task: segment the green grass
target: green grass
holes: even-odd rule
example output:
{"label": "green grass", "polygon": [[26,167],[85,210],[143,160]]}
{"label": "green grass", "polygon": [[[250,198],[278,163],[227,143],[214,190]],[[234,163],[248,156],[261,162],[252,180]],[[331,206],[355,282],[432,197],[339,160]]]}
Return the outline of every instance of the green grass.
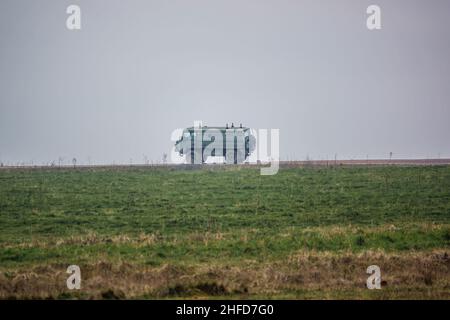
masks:
{"label": "green grass", "polygon": [[450,248],[450,166],[422,167],[407,167],[385,166],[378,167],[297,168],[282,169],[275,176],[259,176],[259,169],[238,167],[191,170],[176,170],[172,168],[83,169],[0,170],[0,270],[9,270],[49,264],[70,263],[77,256],[77,263],[94,263],[98,261],[127,262],[142,266],[156,267],[169,263],[195,266],[209,263],[245,265],[246,261],[273,262],[285,259],[299,251],[364,253],[369,250],[380,250],[393,253]]}
{"label": "green grass", "polygon": [[136,242],[124,243],[116,243],[112,240],[99,238],[93,243],[83,247],[78,243],[59,245],[46,244],[41,246],[37,245],[32,247],[9,247],[0,249],[0,259],[2,267],[18,267],[35,263],[47,263],[70,262],[75,256],[78,262],[91,263],[101,260],[120,262],[124,261],[154,266],[158,266],[166,263],[179,264],[206,262],[211,261],[224,263],[233,262],[237,264],[244,259],[250,259],[262,262],[273,261],[287,257],[291,253],[302,250],[329,251],[349,251],[357,253],[367,250],[383,250],[387,252],[393,252],[413,250],[425,250],[446,247],[450,245],[448,238],[449,226],[445,229],[439,228],[430,231],[420,227],[414,227],[410,230],[373,232],[363,229],[356,233],[347,229],[348,234],[324,235],[324,230],[301,231],[295,229],[281,237],[274,233],[254,233],[244,237],[243,233],[249,231],[237,231],[233,235],[220,240],[209,240],[206,244],[203,238],[198,239],[178,236],[167,237],[149,246],[140,246]]}
{"label": "green grass", "polygon": [[416,222],[450,223],[450,167],[383,167],[379,168],[300,169],[284,169],[274,176],[260,176],[257,169],[181,171],[160,169],[149,170],[141,169],[85,171],[70,170],[50,171],[0,171],[0,242],[23,241],[33,237],[66,236],[92,231],[102,235],[150,233],[160,232],[165,234],[212,231],[226,231],[245,228],[253,228],[272,231],[293,226],[302,227],[338,225],[353,225],[374,226],[391,223]]}

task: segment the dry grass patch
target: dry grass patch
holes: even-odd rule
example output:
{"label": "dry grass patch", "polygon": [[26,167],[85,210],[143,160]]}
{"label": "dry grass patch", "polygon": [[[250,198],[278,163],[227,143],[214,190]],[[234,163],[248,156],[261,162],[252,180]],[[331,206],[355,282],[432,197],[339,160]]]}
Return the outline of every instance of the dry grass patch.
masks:
{"label": "dry grass patch", "polygon": [[[0,298],[68,298],[101,299],[197,297],[230,297],[250,298],[263,297],[314,298],[319,291],[322,298],[384,298],[388,299],[421,297],[426,298],[450,299],[450,260],[449,253],[443,249],[428,252],[387,253],[380,251],[369,251],[357,254],[305,251],[296,253],[283,261],[259,264],[255,261],[248,261],[236,265],[226,264],[210,264],[182,265],[166,264],[160,267],[146,267],[125,263],[113,264],[106,261],[80,266],[82,271],[82,290],[72,292],[65,287],[67,265],[56,264],[45,266],[37,266],[30,270],[3,270],[0,274]],[[382,273],[383,287],[378,293],[370,292],[364,287],[367,278],[366,269],[371,264],[379,265]]]}

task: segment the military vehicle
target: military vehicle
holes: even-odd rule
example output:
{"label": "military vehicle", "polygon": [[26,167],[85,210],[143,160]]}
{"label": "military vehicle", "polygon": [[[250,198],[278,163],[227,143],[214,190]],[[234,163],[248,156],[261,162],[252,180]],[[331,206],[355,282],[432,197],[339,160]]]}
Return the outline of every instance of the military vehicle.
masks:
{"label": "military vehicle", "polygon": [[192,127],[184,129],[181,138],[175,144],[175,150],[182,156],[186,156],[186,163],[193,164],[202,164],[207,162],[208,157],[218,158],[223,157],[225,163],[230,164],[236,164],[243,163],[255,149],[256,139],[252,134],[250,129],[241,125],[236,128],[232,122],[231,126],[219,127],[210,127],[206,126]]}

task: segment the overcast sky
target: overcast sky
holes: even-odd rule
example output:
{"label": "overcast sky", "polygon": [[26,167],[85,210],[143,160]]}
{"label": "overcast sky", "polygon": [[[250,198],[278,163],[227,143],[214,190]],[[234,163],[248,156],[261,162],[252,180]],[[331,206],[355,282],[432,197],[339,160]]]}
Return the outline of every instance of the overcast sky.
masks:
{"label": "overcast sky", "polygon": [[[142,163],[145,156],[157,162],[171,147],[170,135],[174,129],[191,126],[196,119],[210,126],[221,126],[232,122],[255,128],[280,128],[280,151],[282,159],[332,159],[337,152],[339,158],[387,158],[392,150],[394,158],[450,157],[450,0],[372,0],[308,0],[141,0],[118,1],[82,0],[0,0],[0,161],[7,163],[25,162],[39,164],[64,157],[65,161],[76,157],[79,163],[130,163]],[[382,12],[382,30],[370,31],[366,28],[366,7],[371,4],[380,5]],[[66,7],[74,3],[82,7],[81,31],[69,31],[66,27]]]}

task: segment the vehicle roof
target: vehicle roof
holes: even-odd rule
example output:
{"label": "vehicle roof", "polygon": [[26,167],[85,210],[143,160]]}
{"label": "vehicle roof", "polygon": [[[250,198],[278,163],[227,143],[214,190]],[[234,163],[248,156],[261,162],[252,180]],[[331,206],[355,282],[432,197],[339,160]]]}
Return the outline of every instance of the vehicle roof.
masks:
{"label": "vehicle roof", "polygon": [[223,130],[240,129],[249,129],[248,127],[244,127],[236,126],[233,127],[229,126],[228,128],[226,127],[210,126],[212,127],[206,126],[202,126],[201,128],[193,127],[189,127],[184,130],[204,129],[214,129]]}

